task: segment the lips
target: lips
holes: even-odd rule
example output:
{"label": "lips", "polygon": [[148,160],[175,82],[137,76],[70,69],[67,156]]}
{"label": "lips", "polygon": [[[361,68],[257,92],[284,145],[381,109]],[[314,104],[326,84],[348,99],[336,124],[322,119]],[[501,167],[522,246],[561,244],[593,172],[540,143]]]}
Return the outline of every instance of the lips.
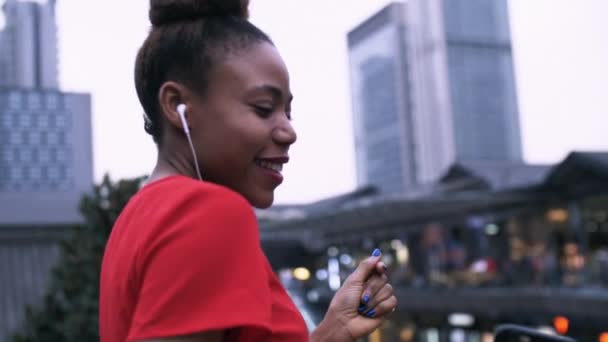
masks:
{"label": "lips", "polygon": [[282,163],[271,162],[266,160],[256,160],[256,164],[261,167],[264,168],[275,171],[280,173],[282,171],[283,165]]}
{"label": "lips", "polygon": [[283,165],[289,161],[289,157],[285,156],[279,156],[279,157],[257,158],[255,159],[255,163],[259,166],[266,169],[274,171],[279,173],[282,171]]}
{"label": "lips", "polygon": [[281,173],[284,164],[288,162],[289,158],[286,156],[280,156],[278,157],[268,157],[256,158],[254,161],[256,165],[265,170],[267,175],[271,178],[276,185],[280,184],[283,180],[283,177]]}

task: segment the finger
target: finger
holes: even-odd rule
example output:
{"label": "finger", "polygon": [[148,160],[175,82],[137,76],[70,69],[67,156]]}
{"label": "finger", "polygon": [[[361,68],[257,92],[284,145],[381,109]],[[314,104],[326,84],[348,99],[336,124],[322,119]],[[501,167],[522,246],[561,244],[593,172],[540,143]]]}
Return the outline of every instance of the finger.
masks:
{"label": "finger", "polygon": [[388,277],[382,273],[382,275],[374,274],[369,278],[365,284],[365,287],[362,293],[361,298],[361,302],[365,304],[369,304],[370,300],[374,298],[379,291],[384,287],[384,285],[388,283]]}
{"label": "finger", "polygon": [[364,316],[372,318],[378,318],[389,315],[389,314],[393,313],[397,306],[398,302],[396,297],[393,295],[387,299],[378,303],[375,307],[368,310],[362,313]]}
{"label": "finger", "polygon": [[381,288],[372,295],[366,303],[365,301],[366,299],[365,294],[362,300],[362,304],[356,309],[359,313],[364,315],[372,309],[373,309],[381,302],[387,299],[393,295],[393,287],[389,283],[385,282]]}
{"label": "finger", "polygon": [[377,264],[381,257],[381,253],[379,249],[375,249],[372,254],[372,256],[362,261],[352,274],[346,279],[345,284],[352,282],[364,283],[375,270]]}
{"label": "finger", "polygon": [[380,262],[376,263],[376,272],[379,274],[386,274],[388,270],[388,266],[382,261],[378,261]]}
{"label": "finger", "polygon": [[380,303],[386,300],[392,296],[394,294],[392,285],[390,283],[386,283],[372,298],[367,305],[367,307],[371,309],[374,308]]}

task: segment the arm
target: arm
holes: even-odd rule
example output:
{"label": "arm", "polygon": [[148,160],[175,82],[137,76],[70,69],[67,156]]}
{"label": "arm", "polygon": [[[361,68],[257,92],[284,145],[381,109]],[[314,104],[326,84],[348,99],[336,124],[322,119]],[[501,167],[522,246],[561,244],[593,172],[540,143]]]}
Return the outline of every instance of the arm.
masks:
{"label": "arm", "polygon": [[350,335],[343,324],[338,321],[334,315],[330,314],[328,310],[328,313],[323,320],[319,325],[312,333],[310,337],[310,342],[322,342],[326,341],[339,342],[352,342],[356,339]]}

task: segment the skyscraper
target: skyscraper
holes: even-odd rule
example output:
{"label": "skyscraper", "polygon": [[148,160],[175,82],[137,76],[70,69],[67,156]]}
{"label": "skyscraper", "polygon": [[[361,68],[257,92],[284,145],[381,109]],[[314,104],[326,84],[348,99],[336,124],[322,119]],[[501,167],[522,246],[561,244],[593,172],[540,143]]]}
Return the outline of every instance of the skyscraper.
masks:
{"label": "skyscraper", "polygon": [[[420,150],[418,163],[422,180],[433,180],[454,160],[488,160],[521,162],[522,158],[519,118],[512,53],[507,0],[413,0],[408,2],[408,24],[410,29],[408,37],[409,57],[412,67],[410,78],[412,82],[416,139],[419,143]],[[438,139],[437,126],[450,128],[450,139]]]}
{"label": "skyscraper", "polygon": [[92,190],[92,156],[90,110],[90,96],[86,94],[63,93],[56,90],[33,90],[14,88],[0,89],[0,224],[57,224],[76,223],[82,220],[78,212],[79,201],[83,193]]}
{"label": "skyscraper", "polygon": [[11,87],[49,89],[58,89],[57,72],[57,32],[55,18],[55,0],[49,0],[44,3],[29,1],[6,0],[2,7],[5,18],[5,26],[0,36],[0,87]]}
{"label": "skyscraper", "polygon": [[408,78],[409,68],[406,51],[406,38],[405,5],[401,3],[392,3],[357,27],[348,34],[351,86],[352,91],[357,172],[358,183],[362,185],[373,184],[377,186],[384,192],[403,192],[417,182],[416,161],[411,112],[410,90]]}
{"label": "skyscraper", "polygon": [[[507,0],[410,0],[406,3],[392,3],[350,32],[348,36],[350,56],[358,177],[360,185],[373,183],[386,192],[403,192],[419,184],[435,181],[456,160],[521,161],[521,144],[507,5]],[[366,81],[370,63],[380,58],[392,66],[390,75]],[[399,132],[390,144],[380,145],[375,137],[385,135],[391,130]],[[380,110],[374,103],[381,103],[384,107]],[[383,124],[369,125],[379,120]]]}
{"label": "skyscraper", "polygon": [[57,43],[55,21],[55,0],[44,2],[6,0],[3,7],[6,24],[0,35],[0,260],[0,326],[0,341],[8,341],[12,333],[22,325],[26,304],[34,304],[39,300],[47,287],[51,268],[59,255],[59,242],[70,234],[72,226],[84,221],[79,212],[80,196],[92,189],[91,102],[89,94],[66,93],[59,90],[57,78]]}
{"label": "skyscraper", "polygon": [[74,223],[81,220],[78,210],[78,205],[81,195],[92,188],[92,158],[90,96],[86,94],[65,93],[58,90],[57,73],[57,43],[55,17],[55,0],[44,2],[7,0],[2,7],[5,17],[5,27],[0,33],[0,225],[15,224],[51,224]]}

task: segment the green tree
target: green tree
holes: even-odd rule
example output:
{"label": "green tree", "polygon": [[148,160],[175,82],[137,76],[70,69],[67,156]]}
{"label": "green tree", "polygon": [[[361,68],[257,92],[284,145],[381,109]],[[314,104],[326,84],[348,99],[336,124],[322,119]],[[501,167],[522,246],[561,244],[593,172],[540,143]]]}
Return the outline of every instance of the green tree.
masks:
{"label": "green tree", "polygon": [[13,342],[72,342],[99,341],[98,320],[99,276],[104,247],[116,219],[128,201],[140,187],[145,177],[113,182],[107,174],[101,183],[95,186],[93,191],[82,198],[80,205],[80,211],[84,217],[86,223],[77,227],[68,239],[62,242],[60,255],[57,263],[52,272],[49,286],[41,302],[36,305],[27,307],[25,323],[22,329],[13,338]]}

